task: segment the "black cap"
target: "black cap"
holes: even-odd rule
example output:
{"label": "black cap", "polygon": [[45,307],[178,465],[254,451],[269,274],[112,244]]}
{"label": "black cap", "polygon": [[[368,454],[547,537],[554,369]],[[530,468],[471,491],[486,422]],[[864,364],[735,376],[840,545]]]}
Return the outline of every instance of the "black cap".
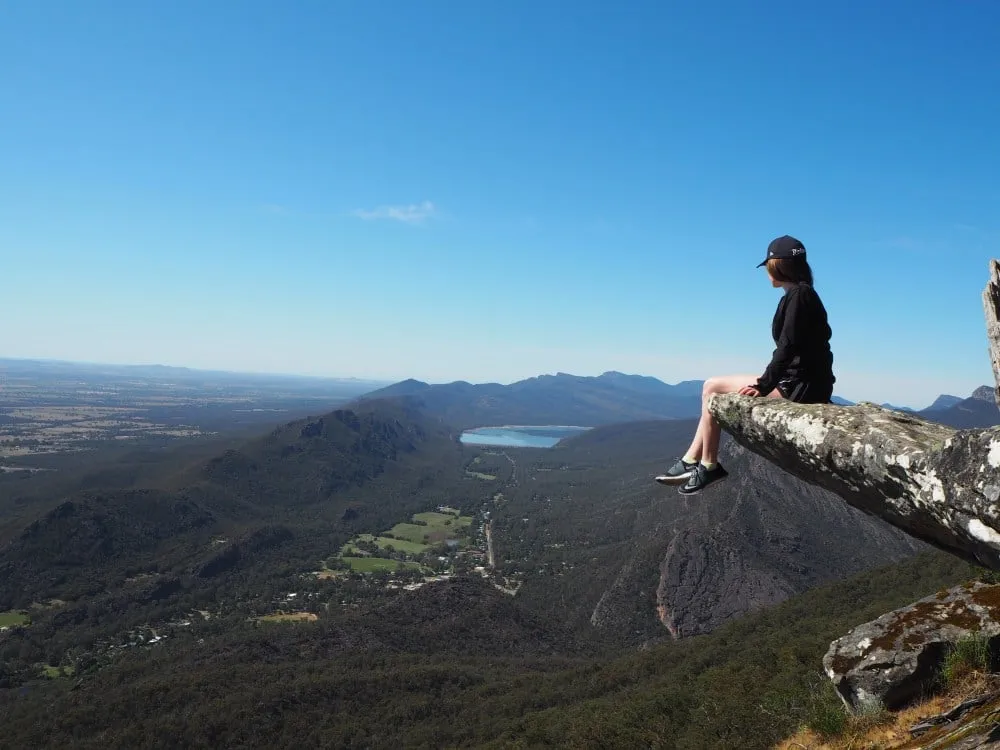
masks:
{"label": "black cap", "polygon": [[766,264],[769,259],[786,259],[801,256],[805,256],[806,250],[803,244],[797,238],[786,235],[775,239],[769,244],[766,258],[757,266],[758,268]]}

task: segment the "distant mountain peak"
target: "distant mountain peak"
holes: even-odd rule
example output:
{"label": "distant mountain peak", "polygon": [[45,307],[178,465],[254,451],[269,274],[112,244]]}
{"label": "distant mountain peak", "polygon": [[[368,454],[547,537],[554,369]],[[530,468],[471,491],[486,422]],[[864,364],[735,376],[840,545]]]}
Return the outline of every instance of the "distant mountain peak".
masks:
{"label": "distant mountain peak", "polygon": [[401,381],[395,385],[397,386],[412,387],[418,387],[423,388],[430,387],[428,383],[411,378]]}
{"label": "distant mountain peak", "polygon": [[941,410],[949,408],[959,403],[964,400],[963,398],[948,394],[940,394],[935,400],[926,410],[928,411],[937,410]]}
{"label": "distant mountain peak", "polygon": [[987,385],[983,385],[973,391],[970,398],[984,401],[993,402],[995,398],[995,389],[991,386]]}
{"label": "distant mountain peak", "polygon": [[910,407],[900,406],[886,402],[879,405],[884,408],[898,411],[911,412],[916,411]]}

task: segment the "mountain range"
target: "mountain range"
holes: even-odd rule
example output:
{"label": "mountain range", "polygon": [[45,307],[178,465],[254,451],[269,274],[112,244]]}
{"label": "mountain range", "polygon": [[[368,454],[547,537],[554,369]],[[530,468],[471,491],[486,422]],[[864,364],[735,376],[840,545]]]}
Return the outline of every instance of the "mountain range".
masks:
{"label": "mountain range", "polygon": [[[989,427],[1000,424],[1000,411],[994,397],[994,388],[985,385],[976,388],[970,396],[965,398],[947,394],[939,395],[932,404],[925,409],[917,410],[885,403],[880,405],[886,408],[914,413],[926,419],[961,429]],[[843,405],[850,405],[854,402],[835,397],[834,402]]]}
{"label": "mountain range", "polygon": [[[671,385],[652,377],[610,371],[595,377],[577,376],[564,373],[538,376],[506,385],[496,383],[474,384],[462,381],[445,384],[430,384],[416,380],[406,380],[366,394],[362,399],[407,398],[415,406],[441,418],[458,429],[505,425],[567,425],[590,426],[654,419],[681,419],[700,415],[702,380],[684,381]],[[989,426],[1000,423],[1000,415],[990,386],[982,386],[966,399],[942,393],[928,408],[917,410],[885,403],[886,408],[916,413],[928,419],[960,428]],[[833,402],[843,405],[855,403],[835,395]]]}
{"label": "mountain range", "polygon": [[917,413],[924,418],[961,429],[990,427],[1000,423],[1000,411],[994,398],[994,389],[989,386],[981,386],[975,390],[970,397],[962,399],[952,396],[941,396],[931,406]]}
{"label": "mountain range", "polygon": [[463,381],[434,385],[411,379],[369,393],[363,398],[370,400],[407,396],[415,404],[460,429],[507,424],[535,424],[593,426],[618,422],[692,417],[699,414],[702,381],[685,381],[671,385],[649,376],[631,375],[610,371],[596,377],[577,376],[564,373],[538,376],[506,385],[496,383],[472,384]]}

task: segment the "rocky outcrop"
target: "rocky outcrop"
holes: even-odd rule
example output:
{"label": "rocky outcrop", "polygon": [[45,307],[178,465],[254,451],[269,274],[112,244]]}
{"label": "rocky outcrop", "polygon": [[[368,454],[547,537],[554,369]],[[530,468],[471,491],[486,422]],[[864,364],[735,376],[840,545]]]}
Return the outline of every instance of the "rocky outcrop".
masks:
{"label": "rocky outcrop", "polygon": [[994,397],[998,406],[1000,406],[1000,262],[992,260],[990,265],[991,271],[991,277],[983,293],[983,302],[990,356],[996,383]]}
{"label": "rocky outcrop", "polygon": [[[1000,693],[992,692],[965,700],[947,711],[920,721],[909,729],[912,736],[920,736],[933,729],[940,727],[948,728],[960,719],[969,716],[970,712],[981,707],[996,703],[1000,698]],[[924,747],[950,747],[954,748],[954,744],[945,744],[949,739],[952,743],[957,738],[950,732],[942,738],[935,738],[934,742]],[[975,742],[984,742],[990,739],[988,735],[996,730],[996,721],[985,727],[986,731],[985,735],[976,738]],[[964,731],[961,736],[966,737],[977,729],[974,722],[967,722],[963,724]],[[965,744],[969,748],[983,746],[974,744]]]}
{"label": "rocky outcrop", "polygon": [[850,406],[826,404],[798,404],[778,399],[762,399],[729,394],[711,397],[710,410],[736,441],[804,480],[832,491],[852,506],[882,518],[911,535],[982,566],[1000,570],[1000,428],[960,431],[866,403]]}
{"label": "rocky outcrop", "polygon": [[898,708],[933,686],[950,645],[975,632],[989,638],[992,649],[1000,644],[1000,586],[976,583],[943,591],[861,625],[832,643],[823,660],[823,667],[847,706],[854,711],[863,711],[866,707],[882,705],[890,709]]}
{"label": "rocky outcrop", "polygon": [[[706,513],[698,520],[678,522],[671,531],[666,551],[661,547],[655,602],[660,621],[676,639],[710,632],[728,621],[778,603],[816,585],[905,558],[927,547],[885,523],[850,508],[826,491],[776,470],[769,462],[727,439],[721,447],[722,462],[731,472],[730,479],[707,490],[692,507],[693,513]],[[638,588],[640,579],[631,579],[631,592]]]}

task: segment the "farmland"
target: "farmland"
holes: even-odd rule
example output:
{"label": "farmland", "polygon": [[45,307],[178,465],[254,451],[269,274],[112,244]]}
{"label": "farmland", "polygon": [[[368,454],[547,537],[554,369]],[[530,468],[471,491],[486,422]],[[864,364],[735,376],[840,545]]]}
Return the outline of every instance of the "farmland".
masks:
{"label": "farmland", "polygon": [[[452,508],[442,507],[435,511],[413,514],[411,521],[397,524],[390,529],[379,534],[359,534],[344,544],[335,560],[356,572],[368,573],[373,572],[395,571],[401,564],[405,568],[417,570],[434,560],[440,563],[442,558],[468,544],[470,528],[473,519]],[[336,573],[325,567],[316,574],[327,578]]]}
{"label": "farmland", "polygon": [[28,615],[22,612],[12,611],[0,612],[0,628],[26,625],[31,621]]}
{"label": "farmland", "polygon": [[253,432],[265,426],[328,410],[380,384],[366,381],[210,372],[159,366],[112,366],[48,361],[0,359],[0,472],[30,472],[60,467],[59,457],[122,446],[162,444],[227,432]]}

